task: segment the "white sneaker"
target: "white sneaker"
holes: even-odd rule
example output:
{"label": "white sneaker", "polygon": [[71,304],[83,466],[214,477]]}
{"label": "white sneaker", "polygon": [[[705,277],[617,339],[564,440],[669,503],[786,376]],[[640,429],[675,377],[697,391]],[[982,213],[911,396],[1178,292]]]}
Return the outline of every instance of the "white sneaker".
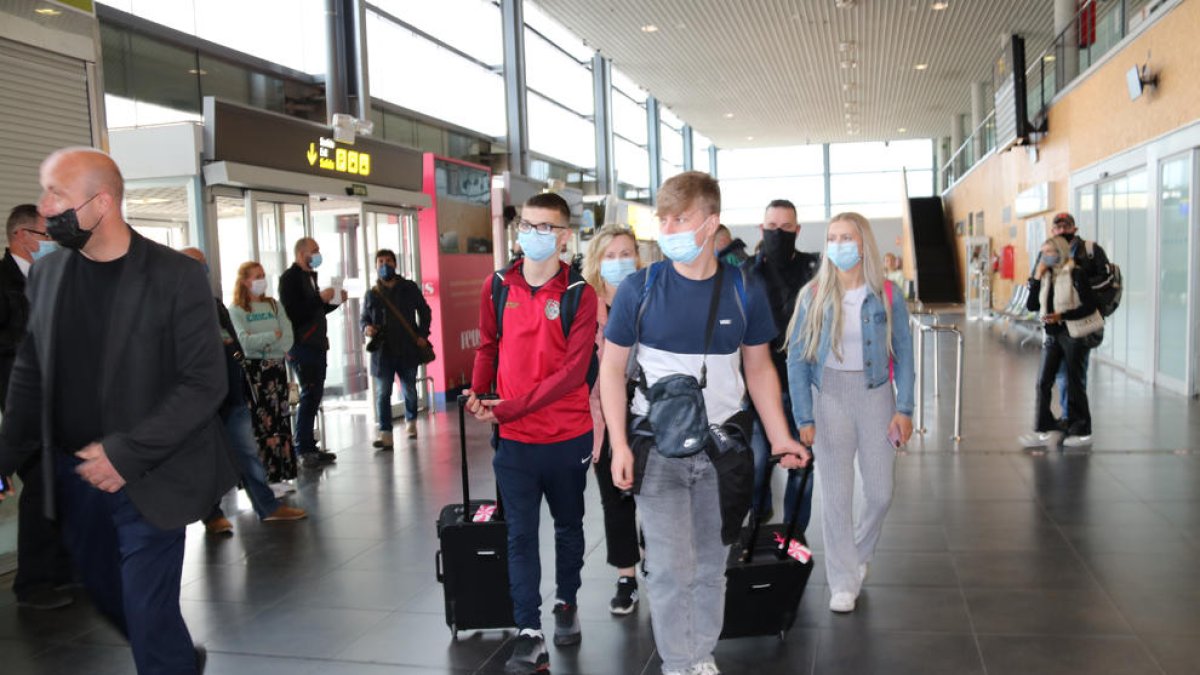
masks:
{"label": "white sneaker", "polygon": [[688,675],[720,675],[720,671],[714,661],[706,661],[695,665],[688,671]]}
{"label": "white sneaker", "polygon": [[1090,446],[1092,442],[1092,435],[1081,435],[1069,436],[1064,439],[1062,443],[1063,447],[1075,447]]}
{"label": "white sneaker", "polygon": [[279,482],[275,483],[271,483],[269,486],[276,498],[280,498],[290,493],[295,492],[295,488],[287,483],[285,482]]}
{"label": "white sneaker", "polygon": [[1057,444],[1062,436],[1061,432],[1052,431],[1050,432],[1034,432],[1021,435],[1018,439],[1022,446],[1027,448],[1044,447],[1051,446]]}
{"label": "white sneaker", "polygon": [[830,603],[830,609],[835,612],[842,613],[852,612],[855,608],[856,602],[856,598],[855,594],[847,592],[838,592],[833,594]]}

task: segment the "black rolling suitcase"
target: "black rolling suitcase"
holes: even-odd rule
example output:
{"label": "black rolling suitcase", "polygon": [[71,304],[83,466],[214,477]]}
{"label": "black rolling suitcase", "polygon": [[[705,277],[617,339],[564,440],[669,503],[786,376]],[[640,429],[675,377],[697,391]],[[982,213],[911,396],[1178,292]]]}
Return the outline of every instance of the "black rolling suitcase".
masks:
{"label": "black rolling suitcase", "polygon": [[[782,640],[795,622],[798,606],[813,568],[811,553],[807,553],[807,543],[802,533],[795,533],[799,507],[798,503],[788,524],[761,524],[756,513],[752,512],[750,525],[744,529],[738,543],[731,548],[727,565],[724,622],[721,639],[757,636],[776,635]],[[804,470],[796,500],[801,499],[812,474],[812,462]],[[789,543],[797,541],[789,546],[805,547],[796,554],[807,559],[802,562],[788,554]],[[777,463],[777,458],[772,458],[771,466]]]}
{"label": "black rolling suitcase", "polygon": [[[465,395],[458,398],[462,466],[463,502],[445,506],[438,517],[437,529],[440,545],[435,561],[437,580],[444,585],[445,619],[455,640],[459,630],[507,628],[515,626],[510,593],[507,557],[507,529],[498,500],[469,500],[469,490],[465,416]],[[492,513],[490,520],[479,522],[473,520],[481,512]]]}

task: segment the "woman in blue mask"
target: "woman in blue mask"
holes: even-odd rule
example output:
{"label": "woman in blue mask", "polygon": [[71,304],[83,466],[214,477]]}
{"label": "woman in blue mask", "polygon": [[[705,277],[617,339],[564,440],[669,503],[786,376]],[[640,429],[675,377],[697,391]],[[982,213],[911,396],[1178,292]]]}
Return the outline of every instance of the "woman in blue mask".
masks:
{"label": "woman in blue mask", "polygon": [[[1085,446],[1091,443],[1091,418],[1084,378],[1088,351],[1099,344],[1103,334],[1103,321],[1085,269],[1077,266],[1070,252],[1070,243],[1063,236],[1053,236],[1043,243],[1033,277],[1029,279],[1027,309],[1038,313],[1044,325],[1045,336],[1037,392],[1037,408],[1034,432],[1020,436],[1021,444],[1026,447],[1038,447],[1058,444],[1060,439],[1065,447]],[[1067,403],[1069,410],[1063,411],[1070,425],[1066,428],[1053,414],[1051,407],[1051,393],[1060,365],[1065,361],[1067,374]]]}
{"label": "woman in blue mask", "polygon": [[[613,485],[611,471],[611,451],[601,409],[599,386],[591,392],[591,409],[595,424],[593,460],[604,512],[608,563],[619,570],[616,592],[610,603],[610,612],[616,615],[627,615],[633,612],[638,602],[638,589],[635,566],[640,560],[635,501]],[[622,225],[609,224],[601,228],[590,242],[582,270],[584,278],[595,290],[600,301],[598,308],[598,355],[602,357],[604,346],[603,332],[611,305],[621,282],[642,267],[635,236],[632,230]]]}
{"label": "woman in blue mask", "polygon": [[[909,318],[902,291],[884,279],[883,264],[868,221],[857,212],[835,215],[828,228],[826,252],[815,279],[801,289],[788,332],[788,375],[794,416],[802,442],[813,447],[817,479],[821,485],[826,569],[831,594],[830,609],[836,612],[853,611],[879,538],[892,496],[895,448],[907,441],[912,432],[913,393],[915,374]],[[858,523],[853,522],[855,459],[861,471],[864,508]]]}

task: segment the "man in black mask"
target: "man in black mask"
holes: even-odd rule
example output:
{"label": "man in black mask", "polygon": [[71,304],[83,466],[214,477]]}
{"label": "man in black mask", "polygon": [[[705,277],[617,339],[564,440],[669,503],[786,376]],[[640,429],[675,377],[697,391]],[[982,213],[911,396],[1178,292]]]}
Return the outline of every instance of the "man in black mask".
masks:
{"label": "man in black mask", "polygon": [[[776,199],[767,206],[761,226],[762,244],[759,252],[743,264],[747,272],[760,275],[766,288],[772,312],[778,331],[777,336],[771,343],[771,356],[781,381],[785,414],[795,438],[796,430],[792,417],[787,375],[786,354],[783,348],[787,338],[787,329],[799,290],[815,276],[820,262],[819,254],[799,252],[795,246],[800,227],[795,206],[788,200]],[[754,500],[754,507],[761,517],[770,518],[773,511],[769,484],[764,495],[762,482],[770,480],[767,462],[771,452],[761,424],[756,415],[751,443],[754,452],[756,474]],[[796,502],[795,495],[800,483],[799,471],[790,471],[784,500],[785,519],[790,518]],[[802,533],[808,522],[811,509],[812,480],[809,482],[801,504],[798,524]]]}
{"label": "man in black mask", "polygon": [[[1074,217],[1066,212],[1060,212],[1054,216],[1051,227],[1051,236],[1061,236],[1069,242],[1071,256],[1076,265],[1084,270],[1090,279],[1108,268],[1109,260],[1105,251],[1098,243],[1086,241],[1077,235],[1077,229]],[[1065,429],[1070,425],[1066,415],[1068,408],[1067,379],[1065,359],[1056,376],[1062,410],[1061,423]],[[1083,375],[1082,385],[1086,388],[1088,368],[1090,364],[1090,354],[1092,350],[1086,350],[1084,354]]]}

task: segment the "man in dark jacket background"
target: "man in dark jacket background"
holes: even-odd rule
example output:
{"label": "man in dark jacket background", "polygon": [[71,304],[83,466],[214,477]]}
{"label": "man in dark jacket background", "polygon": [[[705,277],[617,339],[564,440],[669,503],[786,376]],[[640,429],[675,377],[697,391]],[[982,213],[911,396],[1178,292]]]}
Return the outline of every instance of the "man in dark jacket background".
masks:
{"label": "man in dark jacket background", "polygon": [[[784,410],[792,435],[796,437],[796,429],[792,418],[784,344],[787,338],[787,327],[792,315],[798,293],[815,275],[820,263],[820,255],[798,251],[795,246],[800,227],[795,206],[788,200],[779,199],[771,201],[766,208],[761,226],[762,242],[761,251],[743,265],[745,271],[759,276],[767,292],[770,307],[778,332],[770,344],[770,355],[781,382]],[[773,511],[767,461],[771,452],[760,420],[755,414],[751,444],[755,458],[755,484],[754,507],[759,514],[769,518]],[[784,520],[791,518],[800,481],[800,472],[792,469],[788,475],[784,499]],[[809,522],[813,481],[809,481],[800,506],[798,528],[802,533]],[[765,496],[762,490],[765,481],[766,485]]]}
{"label": "man in dark jacket background", "polygon": [[329,342],[325,315],[335,310],[347,297],[345,291],[328,288],[319,291],[316,270],[322,262],[319,245],[313,238],[305,237],[297,241],[294,247],[294,264],[281,275],[279,285],[280,300],[292,324],[294,337],[293,347],[288,353],[288,362],[296,374],[300,387],[300,401],[297,408],[295,424],[295,442],[301,466],[311,468],[336,461],[336,454],[317,449],[314,429],[317,412],[321,402],[326,376]]}
{"label": "man in dark jacket background", "polygon": [[[18,565],[12,588],[19,606],[35,609],[54,609],[71,604],[73,596],[62,588],[72,582],[70,559],[63,546],[58,527],[43,514],[42,503],[45,498],[41,458],[35,453],[17,472],[22,484],[18,513]],[[26,294],[26,280],[34,261],[58,248],[47,235],[45,222],[34,204],[22,204],[12,210],[6,223],[6,234],[9,246],[0,264],[0,413],[5,411],[4,399],[18,348],[25,335],[29,306]]]}
{"label": "man in dark jacket background", "polygon": [[399,275],[395,252],[383,248],[376,253],[375,260],[379,283],[367,293],[360,318],[360,324],[368,340],[375,340],[379,347],[370,353],[370,372],[375,381],[378,436],[374,447],[389,449],[393,448],[391,403],[394,380],[399,376],[402,385],[405,407],[406,433],[409,438],[417,438],[416,420],[418,405],[416,385],[421,349],[428,346],[431,311],[417,284]]}

